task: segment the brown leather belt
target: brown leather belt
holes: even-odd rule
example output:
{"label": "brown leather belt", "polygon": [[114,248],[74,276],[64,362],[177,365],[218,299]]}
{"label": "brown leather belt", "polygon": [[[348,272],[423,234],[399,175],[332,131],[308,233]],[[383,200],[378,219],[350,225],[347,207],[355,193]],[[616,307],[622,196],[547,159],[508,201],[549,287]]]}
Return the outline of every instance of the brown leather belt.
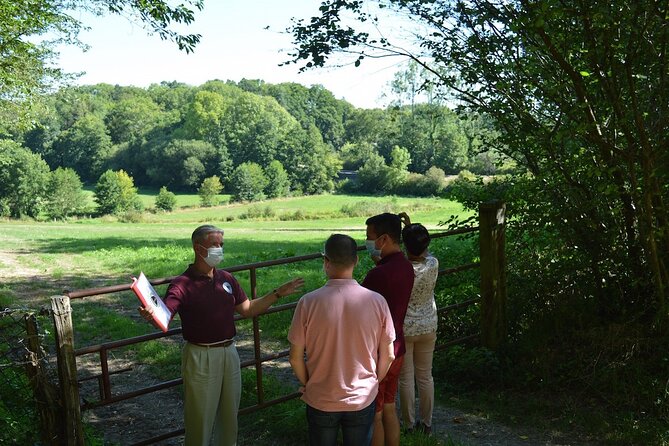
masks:
{"label": "brown leather belt", "polygon": [[215,347],[227,347],[233,344],[234,340],[226,340],[224,341],[218,342],[210,344],[204,344],[191,342],[191,344],[196,345],[202,347],[214,348]]}

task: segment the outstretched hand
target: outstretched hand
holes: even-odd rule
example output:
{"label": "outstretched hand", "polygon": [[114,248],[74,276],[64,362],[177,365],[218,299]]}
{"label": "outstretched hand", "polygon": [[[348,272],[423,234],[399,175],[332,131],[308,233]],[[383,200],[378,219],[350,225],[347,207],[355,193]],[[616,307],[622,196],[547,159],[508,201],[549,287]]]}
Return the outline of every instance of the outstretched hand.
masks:
{"label": "outstretched hand", "polygon": [[276,290],[281,297],[283,297],[297,292],[301,289],[304,284],[304,279],[300,277],[296,278],[291,280],[292,281],[287,282],[276,288]]}
{"label": "outstretched hand", "polygon": [[153,318],[153,308],[148,308],[141,306],[137,308],[139,313],[146,321],[151,322],[154,327],[159,328],[160,328],[157,324]]}
{"label": "outstretched hand", "polygon": [[406,212],[402,212],[397,215],[399,216],[401,221],[404,225],[404,226],[408,226],[411,225],[411,221],[410,218]]}

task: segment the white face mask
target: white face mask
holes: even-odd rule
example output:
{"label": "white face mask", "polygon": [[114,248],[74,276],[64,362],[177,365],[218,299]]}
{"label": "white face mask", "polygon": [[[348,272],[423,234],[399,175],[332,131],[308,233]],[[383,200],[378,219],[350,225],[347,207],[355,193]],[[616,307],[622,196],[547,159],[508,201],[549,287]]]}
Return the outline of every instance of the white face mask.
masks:
{"label": "white face mask", "polygon": [[224,256],[222,247],[211,247],[207,249],[207,257],[204,257],[204,260],[209,266],[214,267],[222,261]]}
{"label": "white face mask", "polygon": [[365,242],[366,248],[369,254],[373,257],[380,257],[381,255],[381,249],[377,248],[375,244],[376,240],[366,240]]}

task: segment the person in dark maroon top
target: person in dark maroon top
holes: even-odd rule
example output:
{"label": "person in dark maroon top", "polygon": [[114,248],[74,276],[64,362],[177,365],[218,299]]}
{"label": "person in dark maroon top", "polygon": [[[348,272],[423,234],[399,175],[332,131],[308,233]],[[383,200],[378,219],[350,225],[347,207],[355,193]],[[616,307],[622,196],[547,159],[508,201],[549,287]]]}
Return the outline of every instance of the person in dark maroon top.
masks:
{"label": "person in dark maroon top", "polygon": [[[182,354],[182,374],[184,386],[184,404],[185,446],[208,446],[213,438],[215,445],[235,445],[237,438],[237,415],[241,393],[240,361],[234,342],[236,331],[234,320],[235,311],[245,317],[252,317],[264,312],[281,297],[300,291],[304,282],[302,278],[297,278],[283,284],[261,298],[250,300],[235,278],[229,273],[215,267],[223,258],[223,230],[211,225],[204,225],[197,228],[191,236],[195,259],[184,273],[172,280],[163,299],[173,316],[179,312],[184,338],[186,342]],[[153,320],[149,310],[140,307],[140,313],[148,320]]]}
{"label": "person in dark maroon top", "polygon": [[395,400],[405,347],[403,331],[403,325],[414,281],[414,272],[412,264],[406,259],[400,247],[402,223],[398,214],[384,213],[369,218],[366,222],[366,247],[376,264],[368,273],[362,283],[363,286],[379,293],[386,299],[391,313],[396,334],[394,345],[395,358],[386,376],[379,385],[374,430],[372,441],[372,446],[383,445],[399,446],[400,434],[400,425],[395,406]]}

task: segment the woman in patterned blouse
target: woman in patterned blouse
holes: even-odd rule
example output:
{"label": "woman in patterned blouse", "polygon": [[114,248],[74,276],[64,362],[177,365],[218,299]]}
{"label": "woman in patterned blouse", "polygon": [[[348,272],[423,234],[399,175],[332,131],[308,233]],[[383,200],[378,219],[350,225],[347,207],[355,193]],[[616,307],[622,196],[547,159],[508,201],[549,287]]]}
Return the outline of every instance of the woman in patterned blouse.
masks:
{"label": "woman in patterned blouse", "polygon": [[[432,373],[432,363],[435,344],[438,318],[434,294],[434,290],[438,274],[438,260],[427,252],[430,241],[430,236],[426,228],[420,224],[411,224],[409,217],[405,212],[400,214],[404,225],[402,236],[408,258],[414,267],[415,279],[404,323],[406,350],[404,362],[401,370],[399,387],[401,412],[404,426],[409,431],[416,429],[430,435],[434,400],[434,387]],[[418,389],[419,399],[419,422],[415,416],[415,391],[414,382]]]}

